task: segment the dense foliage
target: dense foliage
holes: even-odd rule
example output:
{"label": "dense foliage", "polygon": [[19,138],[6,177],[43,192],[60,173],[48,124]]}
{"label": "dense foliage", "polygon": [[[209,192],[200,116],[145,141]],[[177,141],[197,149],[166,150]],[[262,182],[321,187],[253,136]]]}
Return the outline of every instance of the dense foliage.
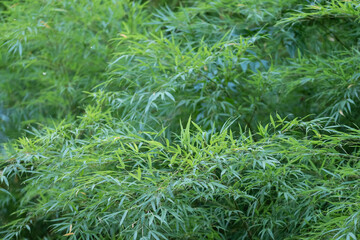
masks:
{"label": "dense foliage", "polygon": [[3,144],[0,177],[0,238],[9,239],[213,239],[360,239],[360,131],[357,125],[360,121],[359,97],[360,83],[359,21],[360,17],[360,0],[215,0],[193,1],[67,0],[7,0],[0,2],[0,90],[0,140]]}

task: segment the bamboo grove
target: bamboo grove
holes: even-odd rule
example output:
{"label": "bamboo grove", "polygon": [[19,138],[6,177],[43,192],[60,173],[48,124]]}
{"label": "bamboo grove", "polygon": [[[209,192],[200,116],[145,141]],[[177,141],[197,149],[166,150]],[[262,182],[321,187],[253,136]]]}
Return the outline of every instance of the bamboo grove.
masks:
{"label": "bamboo grove", "polygon": [[274,239],[360,239],[360,47],[360,0],[205,0],[201,1],[175,0],[171,1],[107,0],[3,0],[0,6],[0,239],[190,239]]}

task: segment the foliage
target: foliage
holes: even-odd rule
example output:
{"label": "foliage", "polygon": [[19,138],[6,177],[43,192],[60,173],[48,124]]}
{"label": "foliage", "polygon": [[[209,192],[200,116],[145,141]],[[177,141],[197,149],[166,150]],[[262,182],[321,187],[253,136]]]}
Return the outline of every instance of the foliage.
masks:
{"label": "foliage", "polygon": [[20,138],[16,159],[9,159],[13,163],[4,169],[4,175],[10,177],[29,175],[26,186],[22,189],[22,199],[18,219],[5,226],[7,233],[5,239],[32,234],[25,229],[38,223],[33,221],[47,221],[50,225],[50,236],[64,234],[73,239],[128,239],[132,238],[151,239],[258,239],[304,239],[343,238],[347,236],[357,236],[359,208],[358,198],[360,194],[358,186],[360,134],[359,130],[348,128],[347,133],[337,130],[336,126],[322,127],[320,120],[305,122],[297,120],[288,121],[284,119],[272,120],[272,124],[258,127],[258,132],[254,135],[243,132],[234,133],[225,126],[220,132],[204,131],[196,124],[189,121],[171,145],[162,132],[140,132],[124,123],[115,121],[108,115],[92,118],[101,114],[90,108],[87,113],[77,124],[63,124],[54,129],[47,129],[35,133],[36,139]]}
{"label": "foliage", "polygon": [[136,13],[142,11],[139,4],[132,6],[131,1],[107,1],[106,5],[103,1],[69,0],[65,1],[1,1],[7,8],[2,13],[2,20],[0,42],[2,46],[0,54],[0,72],[3,77],[0,87],[2,91],[0,97],[4,102],[2,107],[9,119],[6,124],[1,124],[7,135],[17,136],[17,132],[6,131],[6,127],[13,131],[18,128],[25,127],[32,123],[40,122],[46,122],[51,119],[59,119],[70,118],[74,115],[81,113],[81,101],[85,96],[82,91],[92,89],[105,74],[107,63],[110,59],[113,51],[110,40],[123,28],[130,26],[132,30],[136,32],[136,25],[145,16],[141,15],[137,20]]}
{"label": "foliage", "polygon": [[360,239],[359,145],[360,141],[359,77],[360,56],[359,49],[359,0],[286,0],[216,0],[194,1],[67,0],[63,1],[21,0],[0,2],[0,72],[1,76],[0,141],[11,139],[3,146],[0,176],[0,237],[7,239],[58,239],[62,236],[75,239]]}

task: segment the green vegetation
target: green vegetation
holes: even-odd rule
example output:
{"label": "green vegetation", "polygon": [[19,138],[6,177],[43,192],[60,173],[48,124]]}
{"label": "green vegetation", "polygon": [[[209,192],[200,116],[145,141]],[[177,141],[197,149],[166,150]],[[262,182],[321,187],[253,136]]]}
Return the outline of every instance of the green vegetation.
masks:
{"label": "green vegetation", "polygon": [[215,0],[193,1],[67,0],[7,0],[0,3],[0,101],[0,140],[3,144],[0,166],[0,238],[7,239],[320,239],[360,239],[360,130],[357,125],[360,121],[360,26],[360,0]]}

